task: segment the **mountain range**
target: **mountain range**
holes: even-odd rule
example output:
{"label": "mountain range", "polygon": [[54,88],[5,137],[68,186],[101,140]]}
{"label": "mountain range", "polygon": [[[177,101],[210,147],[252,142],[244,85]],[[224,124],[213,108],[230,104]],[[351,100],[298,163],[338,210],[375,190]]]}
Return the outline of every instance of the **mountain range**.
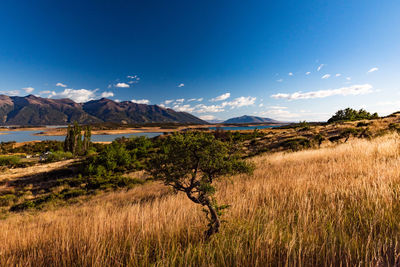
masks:
{"label": "mountain range", "polygon": [[244,115],[244,116],[232,118],[225,121],[222,123],[279,123],[279,122],[273,119],[267,118],[263,118],[261,117]]}
{"label": "mountain range", "polygon": [[122,123],[126,124],[133,123],[160,123],[167,122],[197,124],[205,124],[208,123],[186,112],[177,112],[171,109],[153,105],[139,104],[128,101],[118,102],[104,98],[83,103],[77,103],[69,99],[57,99],[43,98],[32,95],[24,96],[26,97],[0,95],[0,125],[63,125],[75,122],[86,124],[106,122]]}

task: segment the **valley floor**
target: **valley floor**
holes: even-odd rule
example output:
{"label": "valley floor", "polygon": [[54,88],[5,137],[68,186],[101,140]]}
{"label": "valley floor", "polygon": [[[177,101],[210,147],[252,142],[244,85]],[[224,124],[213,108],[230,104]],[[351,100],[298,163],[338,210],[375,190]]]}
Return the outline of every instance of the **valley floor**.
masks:
{"label": "valley floor", "polygon": [[159,183],[147,183],[129,190],[99,195],[86,202],[53,210],[12,214],[7,218],[0,221],[0,266],[168,266],[274,266],[297,265],[313,266],[330,265],[370,265],[379,266],[400,264],[400,138],[396,133],[370,140],[355,139],[333,147],[289,153],[277,153],[251,158],[257,167],[252,177],[243,175],[220,181],[217,186],[218,202],[232,205],[222,217],[224,221],[220,232],[207,242],[201,239],[206,223],[200,207],[192,203],[182,194],[176,194]]}

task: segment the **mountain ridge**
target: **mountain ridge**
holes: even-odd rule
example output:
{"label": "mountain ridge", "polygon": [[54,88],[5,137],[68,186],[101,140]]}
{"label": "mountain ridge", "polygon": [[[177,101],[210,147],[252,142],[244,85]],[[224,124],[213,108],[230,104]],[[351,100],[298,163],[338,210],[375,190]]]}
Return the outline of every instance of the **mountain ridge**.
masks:
{"label": "mountain ridge", "polygon": [[178,112],[171,109],[161,107],[157,105],[153,105],[139,104],[128,101],[118,102],[105,98],[90,101],[83,103],[77,103],[72,100],[67,98],[59,99],[44,98],[31,95],[22,97],[18,96],[14,96],[0,95],[0,125],[61,125],[71,123],[75,121],[85,124],[108,122],[121,123],[125,124],[134,123],[161,123],[166,122],[201,124],[206,124],[208,123],[186,112]]}
{"label": "mountain ridge", "polygon": [[226,120],[222,123],[279,123],[279,121],[273,120],[275,119],[259,117],[255,116],[243,115],[243,116],[231,118],[227,120]]}

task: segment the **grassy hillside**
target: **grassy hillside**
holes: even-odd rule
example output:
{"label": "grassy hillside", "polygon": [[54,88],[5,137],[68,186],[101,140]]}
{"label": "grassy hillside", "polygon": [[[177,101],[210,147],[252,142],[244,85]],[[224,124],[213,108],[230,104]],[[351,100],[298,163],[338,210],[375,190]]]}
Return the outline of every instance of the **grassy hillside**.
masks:
{"label": "grassy hillside", "polygon": [[58,209],[40,212],[12,214],[6,219],[0,221],[0,265],[49,266],[148,266],[152,265],[165,266],[220,266],[341,265],[393,265],[399,262],[400,242],[400,137],[394,133],[370,140],[362,139],[351,139],[347,142],[336,146],[290,153],[277,153],[258,156],[251,159],[257,166],[253,176],[239,176],[219,182],[216,196],[220,202],[232,204],[223,217],[222,231],[206,243],[201,237],[206,225],[200,208],[191,202],[182,194],[176,194],[155,181],[129,190],[100,195],[86,202]]}

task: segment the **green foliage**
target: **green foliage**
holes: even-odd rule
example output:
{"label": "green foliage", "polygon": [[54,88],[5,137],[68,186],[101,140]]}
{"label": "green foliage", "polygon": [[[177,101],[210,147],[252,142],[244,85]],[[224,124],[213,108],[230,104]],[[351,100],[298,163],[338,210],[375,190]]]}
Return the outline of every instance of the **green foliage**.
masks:
{"label": "green foliage", "polygon": [[218,216],[218,212],[221,208],[212,197],[215,191],[213,184],[214,179],[226,175],[231,175],[239,173],[252,173],[253,167],[233,153],[233,148],[228,143],[217,140],[215,136],[206,133],[196,132],[188,132],[184,134],[176,133],[167,137],[164,141],[159,151],[153,154],[148,162],[146,170],[154,179],[162,181],[176,190],[184,192],[190,200],[207,208],[207,217],[210,222],[209,227],[205,234],[207,238],[218,231],[220,223]]}
{"label": "green foliage", "polygon": [[328,123],[331,123],[341,121],[347,121],[366,120],[375,119],[379,118],[379,117],[377,113],[372,114],[363,109],[357,110],[359,111],[349,108],[345,108],[347,109],[337,111],[328,121]]}
{"label": "green foliage", "polygon": [[0,166],[15,167],[20,166],[21,160],[22,159],[18,156],[0,156]]}
{"label": "green foliage", "polygon": [[64,151],[66,151],[70,152],[74,155],[83,155],[87,152],[91,145],[91,127],[89,126],[84,127],[84,132],[83,141],[82,138],[82,127],[76,122],[74,122],[73,126],[69,125],[67,130],[67,134],[65,138],[64,145]]}
{"label": "green foliage", "polygon": [[0,207],[5,206],[9,206],[18,198],[13,194],[6,194],[1,196],[0,197]]}
{"label": "green foliage", "polygon": [[54,162],[73,158],[73,154],[70,152],[58,151],[56,151],[48,154],[46,159],[45,162]]}
{"label": "green foliage", "polygon": [[294,151],[298,151],[304,149],[311,148],[312,146],[312,144],[310,140],[304,137],[300,137],[298,138],[294,138],[286,140],[280,143],[280,146],[286,149]]}

